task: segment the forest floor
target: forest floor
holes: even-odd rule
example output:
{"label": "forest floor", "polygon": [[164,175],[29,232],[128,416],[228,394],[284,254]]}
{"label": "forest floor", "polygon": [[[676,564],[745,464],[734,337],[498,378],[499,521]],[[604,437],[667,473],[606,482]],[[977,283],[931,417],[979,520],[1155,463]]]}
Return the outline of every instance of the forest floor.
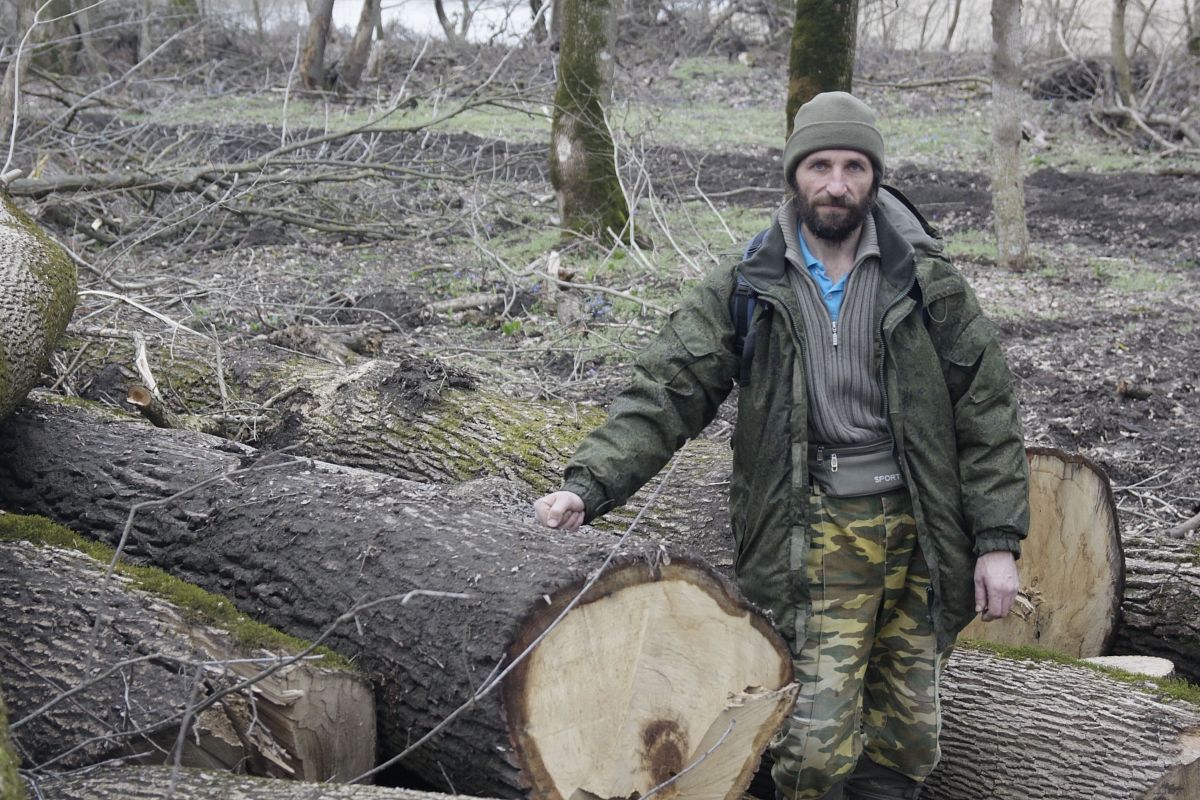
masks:
{"label": "forest floor", "polygon": [[[168,297],[176,320],[218,331],[230,341],[264,336],[287,326],[389,322],[378,351],[386,356],[421,354],[461,369],[509,395],[606,405],[620,388],[636,351],[653,333],[680,292],[767,222],[780,200],[781,123],[782,85],[779,63],[744,66],[713,58],[663,64],[623,64],[617,92],[633,110],[620,142],[623,170],[653,249],[608,248],[604,258],[567,246],[561,262],[585,288],[576,291],[582,318],[563,326],[544,299],[544,257],[559,243],[545,157],[550,125],[535,112],[453,122],[428,132],[395,134],[401,146],[487,167],[503,163],[502,177],[422,188],[441,199],[439,225],[427,222],[404,240],[379,241],[264,224],[236,246],[177,258],[168,250],[143,247],[114,262],[105,279],[132,282],[150,275],[177,283],[140,298],[147,305]],[[1196,158],[1158,157],[1137,142],[1114,142],[1088,123],[1084,104],[1029,100],[1029,113],[1047,135],[1028,146],[1027,209],[1036,262],[1021,274],[998,269],[991,237],[986,141],[990,94],[978,81],[921,89],[901,88],[906,78],[929,68],[909,58],[866,70],[860,93],[879,110],[890,150],[887,182],[902,189],[945,234],[949,251],[970,279],[988,313],[998,321],[1009,362],[1018,382],[1028,442],[1084,454],[1109,473],[1126,531],[1168,528],[1200,511],[1200,180]],[[80,359],[64,385],[88,396],[107,397],[101,359]],[[210,122],[205,135],[228,136],[230,153],[278,133],[254,121],[235,127]],[[85,300],[76,318],[90,324],[129,324],[135,313],[98,297]],[[501,296],[499,305],[448,312],[431,311],[428,304],[482,292]],[[541,100],[548,101],[546,57],[514,65]],[[433,80],[454,63],[431,58],[409,75],[414,85]],[[197,124],[166,121],[160,135],[167,142]],[[977,74],[978,64],[947,63],[944,72]],[[707,435],[727,436],[730,416],[724,412]],[[85,273],[84,285],[104,287]]]}

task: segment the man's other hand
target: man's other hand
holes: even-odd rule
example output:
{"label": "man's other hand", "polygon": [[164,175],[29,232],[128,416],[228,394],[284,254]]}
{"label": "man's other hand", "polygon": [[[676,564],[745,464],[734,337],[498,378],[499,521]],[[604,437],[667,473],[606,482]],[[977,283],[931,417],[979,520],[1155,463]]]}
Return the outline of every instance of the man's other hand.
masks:
{"label": "man's other hand", "polygon": [[536,517],[540,523],[550,528],[571,531],[577,530],[584,521],[585,511],[585,505],[581,498],[573,492],[562,490],[546,495],[534,502],[534,510]]}
{"label": "man's other hand", "polygon": [[1008,551],[993,551],[981,555],[977,560],[974,577],[975,599],[975,611],[982,614],[982,620],[989,621],[1002,618],[1008,614],[1012,606],[1019,588],[1018,572],[1013,554]]}

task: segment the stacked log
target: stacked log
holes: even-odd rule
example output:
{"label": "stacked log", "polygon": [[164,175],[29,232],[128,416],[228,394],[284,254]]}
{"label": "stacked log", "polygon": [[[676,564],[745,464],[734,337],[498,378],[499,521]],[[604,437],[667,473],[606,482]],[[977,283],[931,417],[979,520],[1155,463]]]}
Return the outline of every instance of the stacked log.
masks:
{"label": "stacked log", "polygon": [[[701,759],[719,742],[722,754],[736,753],[706,785],[734,798],[749,779],[759,752],[790,707],[791,655],[768,621],[741,601],[728,581],[706,568],[646,542],[632,544],[605,567],[613,543],[609,536],[567,536],[502,518],[467,494],[301,459],[273,468],[259,453],[201,434],[157,429],[73,407],[40,404],[17,411],[0,430],[0,505],[48,516],[116,545],[134,504],[166,500],[193,486],[175,501],[145,507],[134,517],[125,553],[232,599],[247,614],[307,640],[322,637],[375,678],[381,748],[391,757],[463,706],[469,706],[427,746],[412,751],[403,764],[437,785],[482,795],[560,798],[582,791],[601,797],[640,795]],[[503,701],[486,690],[501,670],[519,664],[503,681]]]}
{"label": "stacked log", "polygon": [[[107,767],[77,775],[57,776],[38,782],[39,796],[44,800],[159,800],[171,796],[193,800],[294,800],[299,797],[325,800],[452,800],[450,795],[406,789],[358,785],[286,782],[238,775],[227,772],[191,768],[173,769],[166,767]],[[453,800],[475,800],[470,797],[458,795]]]}
{"label": "stacked log", "polygon": [[1183,800],[1200,797],[1200,692],[1179,682],[1156,682],[1132,676],[1117,679],[1087,665],[1049,656],[1000,655],[979,649],[957,648],[945,670],[942,694],[943,724],[941,734],[942,760],[921,796],[939,800],[1058,800],[1062,798],[1088,798],[1092,800]]}
{"label": "stacked log", "polygon": [[[553,402],[527,403],[476,388],[469,377],[420,359],[371,360],[343,367],[297,356],[281,367],[254,348],[225,354],[229,371],[243,377],[246,394],[261,401],[274,397],[269,418],[258,428],[265,442],[319,458],[424,482],[453,483],[483,476],[514,479],[513,503],[527,504],[537,492],[557,487],[563,465],[580,438],[602,419],[598,411]],[[1030,448],[1035,483],[1035,535],[1028,541],[1029,555],[1021,564],[1026,594],[1012,620],[970,631],[1012,644],[1027,642],[1081,657],[1116,651],[1169,658],[1190,679],[1200,682],[1200,562],[1193,544],[1161,533],[1141,536],[1122,545],[1107,478],[1083,458],[1047,448]],[[638,523],[643,533],[688,549],[729,574],[733,563],[726,494],[731,460],[726,444],[694,439],[676,457],[674,479],[661,490],[656,478],[624,507],[611,512],[598,524],[604,530],[622,530],[653,493],[656,499]],[[210,368],[178,342],[170,355],[161,350],[154,359],[177,374],[198,375]],[[1087,590],[1094,594],[1087,613],[1072,619],[1058,609],[1078,607],[1077,597],[1064,604],[1062,595],[1075,595],[1081,580],[1079,564],[1088,565]],[[214,399],[198,393],[187,400],[196,408]],[[1062,528],[1062,510],[1070,507],[1069,529]],[[174,382],[201,387],[212,381]]]}
{"label": "stacked log", "polygon": [[[323,781],[351,779],[373,767],[375,757],[374,702],[366,679],[350,671],[289,658],[287,654],[246,647],[230,632],[201,620],[195,611],[135,587],[133,579],[121,573],[106,576],[107,566],[76,550],[28,541],[0,541],[0,603],[6,622],[0,629],[0,669],[11,706],[13,739],[28,772],[77,769],[113,759],[235,768],[255,774]],[[13,531],[12,515],[0,515],[0,530]]]}

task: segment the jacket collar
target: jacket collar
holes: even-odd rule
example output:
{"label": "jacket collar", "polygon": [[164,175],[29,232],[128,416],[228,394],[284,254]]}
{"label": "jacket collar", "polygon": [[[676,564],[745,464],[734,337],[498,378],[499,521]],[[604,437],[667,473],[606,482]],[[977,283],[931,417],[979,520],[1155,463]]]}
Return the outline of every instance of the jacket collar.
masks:
{"label": "jacket collar", "polygon": [[[941,240],[937,233],[897,191],[882,185],[872,212],[880,256],[881,272],[885,281],[899,291],[912,284],[917,259],[941,250]],[[740,265],[740,272],[752,286],[762,289],[786,282],[787,257],[793,252],[798,264],[802,262],[795,240],[795,213],[793,202],[790,198],[778,211],[761,247]],[[784,230],[791,230],[790,237]]]}

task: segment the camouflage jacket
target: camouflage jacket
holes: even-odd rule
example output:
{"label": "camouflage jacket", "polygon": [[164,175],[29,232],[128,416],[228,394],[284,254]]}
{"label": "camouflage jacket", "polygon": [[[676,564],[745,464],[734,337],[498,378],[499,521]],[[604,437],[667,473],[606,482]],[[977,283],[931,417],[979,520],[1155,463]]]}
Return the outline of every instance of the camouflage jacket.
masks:
{"label": "camouflage jacket", "polygon": [[[803,353],[805,333],[797,299],[786,277],[784,236],[776,221],[757,253],[715,269],[672,315],[655,342],[638,357],[630,385],[612,404],[608,420],[583,441],[567,466],[564,487],[584,499],[589,520],[622,503],[665,465],[673,453],[711,421],[740,371],[729,302],[739,273],[756,290],[760,302],[750,325],[758,327],[750,384],[739,389],[730,498],[737,582],[748,598],[772,612],[777,627],[794,646],[804,642],[810,600],[802,566],[809,543],[807,451],[808,425]],[[884,187],[874,208],[883,278],[876,315],[875,370],[884,388],[885,412],[912,501],[920,545],[932,572],[931,611],[940,647],[946,647],[974,615],[973,571],[976,555],[997,549],[1018,552],[1028,526],[1028,475],[1020,418],[1012,382],[991,322],[984,317],[969,285],[943,254],[940,238]]]}

